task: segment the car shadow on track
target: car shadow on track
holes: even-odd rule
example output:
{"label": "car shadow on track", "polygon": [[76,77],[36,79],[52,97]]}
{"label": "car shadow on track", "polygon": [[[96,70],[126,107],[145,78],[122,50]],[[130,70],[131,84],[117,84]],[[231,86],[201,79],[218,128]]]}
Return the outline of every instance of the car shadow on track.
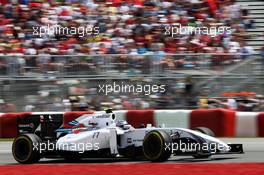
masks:
{"label": "car shadow on track", "polygon": [[218,157],[214,158],[208,158],[204,159],[188,158],[184,158],[175,160],[171,160],[171,159],[166,162],[171,162],[186,163],[193,163],[198,162],[196,163],[203,162],[222,162],[226,160],[238,159],[238,157]]}
{"label": "car shadow on track", "polygon": [[[63,164],[77,164],[82,163],[80,164],[97,163],[107,164],[110,163],[122,163],[126,164],[133,163],[147,163],[151,161],[141,160],[133,160],[125,158],[102,158],[98,159],[92,158],[94,159],[83,159],[76,161],[77,160],[72,161],[63,159],[43,159],[38,163],[36,164],[58,164],[56,163]],[[189,157],[188,158],[184,158],[170,159],[164,162],[160,162],[163,163],[193,163],[212,162],[222,162],[228,160],[236,159],[239,157],[219,157],[203,159],[196,159]]]}

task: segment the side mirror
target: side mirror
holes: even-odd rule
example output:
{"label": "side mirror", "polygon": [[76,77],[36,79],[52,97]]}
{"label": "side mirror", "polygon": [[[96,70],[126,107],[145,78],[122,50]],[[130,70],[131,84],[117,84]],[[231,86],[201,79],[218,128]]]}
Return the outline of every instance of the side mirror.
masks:
{"label": "side mirror", "polygon": [[116,117],[115,114],[112,114],[111,118],[112,116],[112,120],[115,120]]}

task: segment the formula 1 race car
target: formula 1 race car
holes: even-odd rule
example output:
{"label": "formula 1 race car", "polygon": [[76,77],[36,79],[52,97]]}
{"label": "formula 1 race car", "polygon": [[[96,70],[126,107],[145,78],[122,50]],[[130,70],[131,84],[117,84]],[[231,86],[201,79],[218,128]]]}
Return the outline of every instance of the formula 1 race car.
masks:
{"label": "formula 1 race car", "polygon": [[24,133],[15,138],[12,147],[12,152],[15,160],[21,163],[33,163],[37,162],[42,158],[57,158],[61,157],[72,160],[78,160],[82,158],[92,158],[117,157],[134,158],[152,161],[166,161],[171,155],[178,156],[182,155],[186,156],[188,155],[197,158],[207,158],[216,154],[238,154],[243,153],[242,144],[227,144],[214,137],[212,131],[207,128],[200,127],[193,130],[182,128],[176,128],[154,127],[149,124],[140,128],[135,128],[123,120],[116,120],[116,115],[110,109],[102,112],[98,112],[93,114],[85,114],[74,120],[69,123],[70,127],[59,127],[54,129],[53,134],[48,135],[41,131],[41,127],[49,125],[54,120],[42,120],[40,126],[33,132]]}

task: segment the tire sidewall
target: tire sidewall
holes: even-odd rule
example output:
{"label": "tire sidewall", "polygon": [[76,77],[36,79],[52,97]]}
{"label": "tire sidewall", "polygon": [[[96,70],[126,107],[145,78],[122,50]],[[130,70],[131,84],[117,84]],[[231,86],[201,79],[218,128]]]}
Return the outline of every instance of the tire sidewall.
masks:
{"label": "tire sidewall", "polygon": [[[15,160],[20,163],[26,164],[30,163],[34,163],[38,161],[40,158],[40,153],[36,150],[34,150],[33,145],[33,144],[37,144],[40,143],[41,140],[37,135],[33,134],[24,134],[26,135],[21,135],[17,137],[14,141],[12,145],[12,153]],[[28,153],[26,157],[27,158],[22,159],[17,156],[17,147],[16,143],[21,140],[25,140],[27,144],[29,152]]]}
{"label": "tire sidewall", "polygon": [[[166,144],[170,144],[171,142],[170,136],[166,133],[167,132],[154,130],[146,134],[145,138],[144,136],[143,144],[142,148],[144,157],[148,160],[153,161],[162,161],[166,160],[170,157],[171,153],[170,150],[166,150]],[[150,157],[150,156],[146,154],[144,143],[144,142],[148,141],[149,137],[155,135],[158,139],[159,137],[161,148],[158,153],[158,154],[153,157]]]}
{"label": "tire sidewall", "polygon": [[197,127],[192,130],[194,130],[199,132],[210,136],[215,137],[215,133],[209,128],[205,127]]}

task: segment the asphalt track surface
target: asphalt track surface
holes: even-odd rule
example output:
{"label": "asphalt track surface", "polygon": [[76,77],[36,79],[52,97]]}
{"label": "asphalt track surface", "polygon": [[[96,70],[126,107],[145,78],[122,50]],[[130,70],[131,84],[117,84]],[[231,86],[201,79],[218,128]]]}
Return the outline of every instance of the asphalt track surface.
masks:
{"label": "asphalt track surface", "polygon": [[[203,163],[230,163],[237,162],[235,163],[254,162],[264,162],[264,138],[220,138],[227,143],[242,143],[245,153],[241,154],[215,155],[210,158],[206,159],[194,159],[191,157],[184,156],[173,157],[164,163],[173,163],[171,164],[180,163],[198,163],[196,164]],[[40,164],[57,164],[80,163],[96,163],[107,164],[111,163],[116,164],[126,164],[137,163],[148,162],[146,161],[133,161],[122,158],[118,158],[116,159],[84,159],[77,162],[68,162],[63,159],[41,159]],[[2,141],[4,142],[0,142],[0,165],[12,165],[17,163],[13,158],[11,151],[12,142],[6,142]]]}

